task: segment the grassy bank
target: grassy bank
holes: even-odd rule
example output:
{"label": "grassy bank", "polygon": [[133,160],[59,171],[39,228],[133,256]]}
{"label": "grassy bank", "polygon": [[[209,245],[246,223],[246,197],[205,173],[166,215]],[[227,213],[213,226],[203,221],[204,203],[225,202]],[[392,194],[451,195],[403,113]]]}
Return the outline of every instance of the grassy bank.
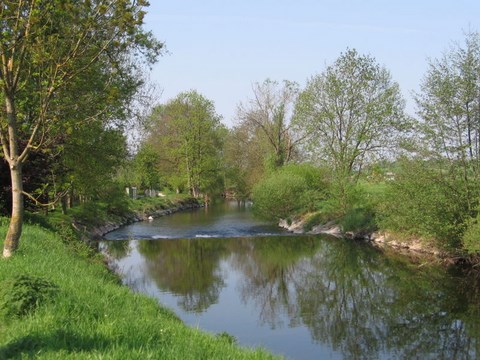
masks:
{"label": "grassy bank", "polygon": [[[56,233],[37,225],[26,225],[20,248],[14,257],[0,262],[0,359],[19,358],[64,359],[265,359],[273,357],[264,351],[243,349],[235,345],[230,336],[209,334],[186,326],[172,313],[158,305],[156,301],[145,296],[133,293],[127,288],[119,284],[118,278],[107,269],[101,256],[80,248],[84,245],[70,246]],[[0,243],[2,247],[7,224],[5,220],[0,225]]]}

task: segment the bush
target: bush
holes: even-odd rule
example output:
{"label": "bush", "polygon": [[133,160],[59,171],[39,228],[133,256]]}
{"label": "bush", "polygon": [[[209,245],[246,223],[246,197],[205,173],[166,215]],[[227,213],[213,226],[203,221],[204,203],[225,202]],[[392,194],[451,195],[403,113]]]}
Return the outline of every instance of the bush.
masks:
{"label": "bush", "polygon": [[40,305],[49,301],[57,294],[58,288],[55,284],[43,278],[29,275],[20,275],[4,282],[0,291],[0,313],[7,317],[18,317],[26,315],[36,310]]}
{"label": "bush", "polygon": [[300,176],[278,172],[273,174],[269,177],[256,185],[253,190],[253,210],[256,215],[267,220],[277,221],[283,218],[287,218],[293,215],[297,212],[305,208],[306,200],[304,194],[307,189],[307,182]]}
{"label": "bush", "polygon": [[124,189],[117,185],[112,185],[106,192],[103,196],[103,198],[107,205],[106,209],[107,213],[111,215],[122,216],[130,212],[130,201],[129,197],[125,193]]}
{"label": "bush", "polygon": [[466,231],[463,235],[462,242],[463,246],[469,253],[473,254],[480,253],[480,213],[477,213],[476,218],[471,219],[468,223]]}
{"label": "bush", "polygon": [[367,234],[372,232],[376,229],[375,216],[374,212],[370,209],[366,208],[356,208],[348,211],[346,215],[342,219],[340,223],[343,231],[346,232],[353,232],[359,234]]}
{"label": "bush", "polygon": [[253,210],[258,216],[268,220],[277,221],[280,219],[287,219],[299,212],[314,211],[318,208],[319,204],[325,197],[326,190],[328,186],[327,178],[325,170],[308,164],[289,164],[272,173],[256,185],[253,190]]}
{"label": "bush", "polygon": [[436,240],[437,245],[446,248],[459,248],[466,225],[466,220],[470,217],[468,208],[467,194],[459,179],[451,174],[445,174],[428,163],[419,161],[409,161],[403,160],[394,181],[390,182],[379,210],[382,216],[379,220],[380,228],[410,235],[415,235]]}

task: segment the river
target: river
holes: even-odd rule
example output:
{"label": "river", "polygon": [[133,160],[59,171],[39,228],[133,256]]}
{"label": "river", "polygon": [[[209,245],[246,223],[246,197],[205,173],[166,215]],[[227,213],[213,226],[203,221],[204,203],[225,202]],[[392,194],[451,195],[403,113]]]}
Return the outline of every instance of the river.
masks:
{"label": "river", "polygon": [[291,359],[473,359],[480,357],[480,294],[477,279],[429,260],[389,254],[363,243],[323,236],[294,236],[255,219],[247,207],[239,207],[233,202],[204,209],[197,209],[127,226],[108,234],[101,246],[112,258],[112,266],[120,275],[124,283],[134,290],[155,297],[160,303],[174,311],[186,324],[214,333],[226,332],[234,336],[240,345],[251,347],[260,346]]}

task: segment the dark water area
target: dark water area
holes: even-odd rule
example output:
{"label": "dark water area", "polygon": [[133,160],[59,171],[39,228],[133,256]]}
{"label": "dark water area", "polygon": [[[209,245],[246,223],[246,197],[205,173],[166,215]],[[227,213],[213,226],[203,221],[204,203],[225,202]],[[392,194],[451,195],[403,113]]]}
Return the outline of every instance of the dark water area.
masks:
{"label": "dark water area", "polygon": [[471,359],[480,358],[480,293],[476,278],[424,259],[413,261],[405,256],[387,254],[366,244],[323,236],[289,236],[275,227],[264,224],[253,218],[248,208],[238,208],[232,203],[214,208],[200,209],[157,219],[151,222],[133,224],[109,234],[101,246],[111,255],[113,267],[132,290],[153,296],[162,304],[170,308],[187,324],[213,333],[228,332],[243,346],[261,346],[291,359]]}

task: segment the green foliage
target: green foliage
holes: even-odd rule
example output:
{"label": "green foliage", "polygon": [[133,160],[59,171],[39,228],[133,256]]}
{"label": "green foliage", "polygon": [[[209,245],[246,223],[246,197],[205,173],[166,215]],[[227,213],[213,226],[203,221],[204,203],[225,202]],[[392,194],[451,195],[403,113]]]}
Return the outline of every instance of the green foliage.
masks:
{"label": "green foliage", "polygon": [[238,340],[232,335],[226,332],[222,332],[218,334],[217,333],[217,337],[225,341],[229,344],[233,345],[237,344]]}
{"label": "green foliage", "polygon": [[18,317],[26,315],[36,310],[42,304],[52,300],[58,294],[58,286],[51,282],[41,277],[29,275],[18,275],[11,279],[4,281],[0,289],[0,313],[7,317]]}
{"label": "green foliage", "polygon": [[136,184],[138,188],[154,189],[161,190],[161,185],[160,172],[158,166],[160,160],[160,154],[156,151],[153,148],[150,144],[146,143],[141,146],[141,147],[135,156],[134,161],[134,166],[136,177]]}
{"label": "green foliage", "polygon": [[308,218],[305,221],[303,227],[304,232],[308,232],[312,230],[314,226],[325,223],[328,221],[325,216],[323,212],[319,211],[312,214],[309,214]]}
{"label": "green foliage", "polygon": [[480,198],[480,150],[479,146],[480,88],[478,80],[480,75],[480,34],[476,32],[467,32],[463,44],[457,43],[450,47],[441,58],[429,61],[429,66],[421,85],[421,92],[415,95],[420,119],[416,124],[417,136],[413,138],[413,150],[418,158],[423,160],[404,162],[401,170],[391,184],[384,209],[381,226],[398,231],[434,239],[438,246],[457,249],[463,245],[469,252],[474,252],[478,249],[476,232],[478,228],[475,218]]}
{"label": "green foliage", "polygon": [[380,216],[379,223],[381,228],[418,236],[435,239],[440,247],[451,248],[459,248],[466,225],[466,221],[470,216],[467,199],[468,193],[462,185],[461,177],[444,173],[439,167],[433,167],[433,164],[422,161],[403,160],[399,172],[395,174],[395,181],[389,182],[384,200],[379,209]]}
{"label": "green foliage", "polygon": [[64,169],[56,167],[57,175],[66,183],[65,186],[72,186],[79,195],[99,198],[113,186],[114,186],[113,175],[118,167],[122,164],[126,156],[126,141],[124,136],[120,130],[105,129],[101,123],[96,122],[87,126],[77,126],[77,128],[69,137],[64,147],[64,152],[61,158],[63,163]]}
{"label": "green foliage", "polygon": [[142,173],[155,172],[160,172],[173,190],[187,189],[192,196],[197,197],[201,194],[211,194],[212,192],[223,191],[223,179],[222,150],[226,130],[220,121],[220,116],[215,113],[214,103],[195,91],[181,93],[167,103],[154,108],[148,120],[146,131],[147,136],[142,148],[148,149],[148,153],[151,158],[156,154],[156,158],[148,162],[148,169],[142,170]]}
{"label": "green foliage", "polygon": [[283,218],[287,218],[304,209],[307,202],[304,195],[307,190],[307,185],[305,179],[297,175],[292,175],[281,173],[276,173],[256,185],[253,190],[253,200],[254,202],[253,209],[256,215],[267,220],[277,221]]}
{"label": "green foliage", "polygon": [[327,186],[326,175],[323,170],[307,164],[297,165],[292,164],[281,168],[271,174],[255,186],[253,190],[254,212],[261,217],[270,220],[277,220],[283,218],[288,218],[298,212],[313,211],[316,207],[318,203],[325,195],[325,189]]}
{"label": "green foliage", "polygon": [[348,211],[342,218],[340,224],[344,232],[351,232],[362,235],[370,233],[376,230],[375,214],[371,209],[361,208],[355,208]]}
{"label": "green foliage", "polygon": [[463,246],[469,253],[476,254],[480,253],[480,213],[477,213],[476,217],[469,220],[467,224],[467,227],[463,235],[462,242]]}
{"label": "green foliage", "polygon": [[305,179],[307,187],[312,190],[321,191],[327,191],[329,184],[329,180],[328,169],[312,165],[308,163],[304,163],[300,164],[288,164],[284,166],[279,170],[281,173],[300,176]]}
{"label": "green foliage", "polygon": [[351,201],[348,197],[351,189],[355,184],[368,161],[375,157],[379,149],[390,146],[400,138],[407,125],[403,112],[404,104],[398,84],[392,81],[389,71],[377,63],[371,56],[359,54],[356,50],[348,49],[331,65],[322,73],[313,77],[309,80],[305,89],[300,95],[296,104],[295,125],[300,133],[307,135],[305,147],[312,158],[330,168],[332,176],[332,199],[336,199],[341,215],[345,214]]}
{"label": "green foliage", "polygon": [[84,224],[88,224],[92,226],[100,225],[104,223],[108,218],[106,209],[107,207],[105,203],[90,201],[79,205],[71,209],[72,214],[75,219],[80,222]]}
{"label": "green foliage", "polygon": [[131,203],[129,198],[126,194],[123,188],[117,184],[113,183],[110,187],[107,188],[100,198],[100,199],[106,203],[106,212],[110,215],[118,216],[120,217],[130,213],[130,209]]}

